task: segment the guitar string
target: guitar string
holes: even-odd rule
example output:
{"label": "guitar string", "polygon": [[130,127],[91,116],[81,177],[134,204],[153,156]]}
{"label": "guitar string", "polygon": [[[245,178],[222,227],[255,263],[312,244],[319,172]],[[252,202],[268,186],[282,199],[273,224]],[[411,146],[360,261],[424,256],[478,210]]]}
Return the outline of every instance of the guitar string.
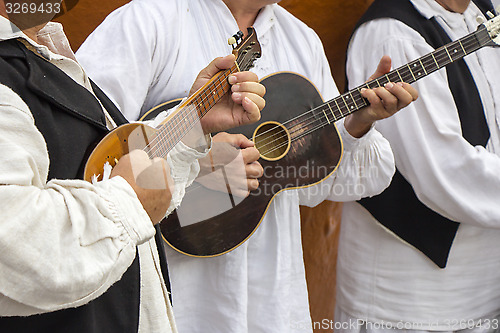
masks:
{"label": "guitar string", "polygon": [[[331,103],[331,102],[339,99],[343,96],[344,96],[350,93],[352,97],[352,93],[356,90],[360,91],[360,88],[366,85],[369,89],[369,84],[370,84],[379,80],[380,78],[376,79],[366,83],[365,84],[354,89],[347,93],[337,97],[328,102],[324,103],[320,106],[316,107],[309,111],[297,116],[294,118],[288,121],[283,123],[283,125],[285,125],[289,122],[307,114],[312,114],[312,115],[309,119],[313,118],[317,119],[313,112],[318,110],[318,109],[322,108],[326,105]],[[475,37],[474,33],[470,35],[465,37],[464,37],[464,41],[463,45],[468,48],[472,45],[476,44],[476,42],[474,42]],[[427,65],[432,64],[433,60],[428,59],[426,60],[422,58],[430,57],[431,53],[430,53],[426,55],[409,63],[408,65],[417,63],[423,60],[428,62]],[[357,95],[354,99],[354,103],[357,105],[359,103],[355,103],[360,101],[363,107],[367,105],[363,97],[360,94],[361,98],[357,98],[359,97]],[[338,108],[341,110],[335,110],[340,112],[340,116],[336,116],[340,118],[335,118],[335,117],[335,113],[333,121],[337,121],[345,116],[342,112],[342,108],[340,107]],[[433,54],[438,53],[444,50],[445,47],[450,47],[451,45],[446,46],[446,45],[440,48],[439,48],[432,52],[432,55]],[[388,75],[393,75],[399,70],[407,66],[407,65],[403,65],[397,69],[387,74]],[[412,75],[410,72],[409,76],[408,73],[403,73],[403,75],[408,75],[408,77],[403,78],[403,83],[407,79],[412,79]],[[437,58],[440,62],[444,59],[448,59],[447,55],[443,54],[441,58]],[[481,40],[479,40],[480,44],[481,44],[489,39],[490,38],[486,37]],[[266,133],[273,130],[275,128],[272,128],[256,136],[257,137]],[[347,113],[346,115],[352,113],[348,108],[347,104],[345,104]],[[277,135],[281,134],[280,133],[276,133],[269,136],[271,137]],[[279,137],[277,141],[283,140],[283,137]],[[456,41],[451,43],[449,44],[455,44],[458,42]],[[455,59],[453,60],[455,61],[459,59],[459,58]],[[445,66],[448,64],[444,64],[443,68]],[[420,75],[420,77],[418,78],[424,77]],[[307,119],[303,121],[303,122],[307,121]],[[357,108],[356,110],[357,110],[361,108]],[[465,40],[466,38],[467,40],[466,42]],[[467,42],[471,41],[471,43]],[[330,120],[328,116],[328,120]],[[466,53],[464,56],[467,55]],[[463,56],[459,57],[462,58]],[[273,143],[273,140],[272,142],[269,143]],[[296,126],[298,125],[293,125]]]}
{"label": "guitar string", "polygon": [[[428,59],[431,54],[436,54],[452,46],[458,46],[459,41],[463,41],[462,45],[468,48],[469,47],[477,44],[476,39],[481,44],[490,39],[487,35],[486,38],[476,38],[478,33],[477,31],[467,36],[463,37],[463,39],[452,42],[437,49],[436,50],[394,70],[387,74],[387,76],[396,74],[402,69],[411,64],[416,64],[420,62],[427,62],[427,65],[432,64],[434,60]],[[334,101],[340,100],[344,96],[350,94],[352,98],[352,93],[356,91],[360,92],[360,88],[365,86],[369,88],[369,84],[377,83],[378,87],[380,85],[377,81],[385,76],[382,76],[348,92],[316,107],[309,111],[283,123],[284,126],[289,122],[295,120],[300,117],[307,114],[312,113]],[[333,121],[336,121],[353,112],[348,107],[347,103],[341,100],[340,104],[344,103],[347,113],[344,115],[342,111],[342,107],[338,107],[340,114],[336,116],[332,111],[333,116]],[[365,100],[360,94],[361,99],[356,95],[353,100],[356,107],[359,101],[363,108],[367,104]],[[437,58],[440,62],[444,59],[448,59],[448,56],[443,53],[441,58]],[[275,129],[272,128],[256,136],[257,137]],[[411,81],[412,77],[412,73],[408,77]],[[280,134],[277,133],[270,136],[270,137]],[[356,111],[361,108],[357,107],[354,111]],[[462,58],[468,54],[465,54],[459,58]],[[313,114],[310,118],[316,118]],[[443,68],[448,64],[444,64]],[[282,140],[281,136],[278,140]],[[460,59],[458,58],[453,61]],[[399,72],[398,76],[400,76]],[[404,82],[406,78],[405,76]],[[396,80],[392,82],[398,81]],[[328,116],[328,120],[330,120]]]}
{"label": "guitar string", "polygon": [[[322,121],[313,116],[316,120],[306,125],[308,126],[319,120],[320,124],[303,133],[298,136],[291,139],[293,141],[301,139],[303,137],[308,135],[331,123],[327,121]],[[445,63],[435,70],[436,71],[446,66],[454,61],[460,60],[467,55],[476,51],[486,45],[481,45],[490,39],[487,35],[485,38],[478,38],[479,45],[477,49],[464,54],[457,58],[452,61]],[[441,51],[443,51],[446,45],[424,56],[411,62],[408,65],[415,63],[419,61],[423,61],[422,66],[425,62],[429,62],[425,65],[433,64],[433,61],[429,59],[423,59],[433,54],[435,55]],[[326,104],[339,98],[340,97],[335,98],[330,101],[307,112],[297,116],[283,123],[284,125],[318,109]],[[186,194],[194,190],[199,187],[203,186],[198,184],[193,184],[190,188],[186,189]],[[412,73],[408,72],[403,74],[402,78],[404,83],[406,79],[412,79]],[[273,151],[282,147],[283,146],[288,145],[288,142],[263,153],[265,154]],[[473,40],[470,44],[462,43],[465,47],[469,47],[474,45],[475,43]],[[435,60],[441,61],[444,59],[449,58],[444,54],[440,59],[439,57]],[[369,83],[373,82],[378,80],[379,78],[375,79],[370,82],[364,84],[369,87]],[[355,102],[364,101],[362,97],[359,101],[356,95]],[[350,91],[358,90],[362,87],[360,86]],[[267,131],[256,136],[256,137],[261,135],[272,130],[272,129]],[[427,74],[424,76],[420,75],[417,80],[428,75]],[[301,125],[300,123],[292,126],[291,128]],[[476,37],[472,34],[465,37]],[[392,72],[387,74],[393,74],[397,71],[390,71]],[[303,121],[304,122],[310,119],[311,117]],[[297,131],[290,133],[292,134],[297,132]],[[402,67],[400,67],[395,70],[398,70]],[[403,65],[403,67],[407,65]]]}
{"label": "guitar string", "polygon": [[[303,121],[304,122],[312,118],[316,119],[302,126],[309,126],[319,121],[320,124],[307,132],[301,134],[297,137],[291,138],[291,142],[299,139],[331,123],[331,122],[327,116],[327,121],[322,120],[322,118],[318,119],[313,115],[312,116]],[[268,142],[264,145],[258,148],[261,148],[274,143],[277,141],[281,141],[285,140],[286,142],[280,144],[265,152],[261,153],[263,155],[268,154],[279,149],[288,145],[287,135],[285,132],[285,135],[281,135],[278,139],[272,140]],[[443,53],[441,57],[436,59],[440,62],[443,61],[443,65],[435,70],[437,70],[453,62],[461,59],[465,56],[476,51],[472,51],[467,54],[462,55],[452,61],[449,61],[449,56]],[[471,34],[471,35],[464,37],[464,41],[463,46],[468,47],[473,46],[478,43],[473,40],[467,44],[465,43],[465,39],[471,40],[473,36],[475,39],[475,33]],[[490,39],[487,35],[486,38],[477,38],[476,40],[479,42],[478,49],[484,46],[482,45],[485,41],[489,41]],[[324,106],[327,102],[307,112],[294,118],[297,118],[313,112]],[[422,59],[429,56],[431,54],[427,54],[420,58],[413,61],[408,64],[409,65],[427,59]],[[446,48],[448,48],[452,45],[446,45],[442,47],[431,53],[435,55]],[[403,83],[407,79],[413,79],[412,73],[404,73]],[[358,99],[356,95],[355,101],[365,103],[364,98]],[[300,129],[290,133],[290,137],[295,133],[302,130]],[[341,111],[341,118],[346,116]],[[432,64],[434,62],[429,59],[428,58],[428,62]],[[395,70],[387,74],[393,74],[397,71]],[[378,78],[364,85],[368,85],[368,84],[379,79]],[[417,80],[426,76],[420,75]],[[361,86],[352,90],[351,89],[351,94],[353,90],[358,90]],[[406,67],[407,65],[404,65],[398,68]],[[271,136],[279,135],[281,133],[278,133]],[[292,127],[297,126],[301,124],[297,124]],[[455,40],[454,44],[458,43]],[[345,110],[348,112],[350,110]],[[334,119],[335,121],[339,119]],[[339,97],[335,98],[338,99]]]}
{"label": "guitar string", "polygon": [[[434,51],[434,53],[436,53],[440,51],[440,49],[444,49],[450,46],[446,46],[446,45]],[[192,111],[188,110],[188,114],[183,118],[185,120],[188,116],[192,115]],[[354,102],[359,101],[358,97],[357,96],[354,98]],[[470,35],[465,37],[465,38],[470,37],[474,37],[474,33],[473,33]],[[366,104],[362,97],[361,100],[362,104]],[[316,108],[310,111],[311,113],[317,109],[319,108]],[[343,116],[341,107],[340,110],[341,116]],[[260,133],[260,134],[255,137],[265,134],[266,133]],[[417,59],[420,60],[427,56],[422,56],[424,57]],[[346,108],[348,106],[345,102],[345,100],[344,99],[344,104],[346,104]],[[277,135],[278,134],[273,134],[271,137],[275,135]],[[370,87],[368,86],[370,85],[366,84],[367,87]],[[334,118],[335,121],[339,119],[337,119]],[[191,129],[194,125],[189,128]],[[282,139],[283,138],[279,138],[278,140]],[[291,121],[290,119],[287,123]],[[153,149],[150,149],[150,153],[151,151]],[[454,43],[456,44],[456,40]],[[351,91],[351,95],[352,97],[352,93]],[[350,113],[348,109],[347,111]],[[374,80],[377,81],[378,79]],[[216,90],[218,88],[217,86]],[[315,115],[311,116],[314,117],[314,116]],[[329,119],[328,116],[327,119]],[[269,131],[273,129],[268,130]],[[301,116],[300,114],[299,117]]]}
{"label": "guitar string", "polygon": [[[324,105],[322,105],[311,110],[307,112],[289,120],[282,125],[284,125],[298,118],[310,113],[312,114],[313,112],[318,110],[321,107],[325,105],[323,104]],[[184,120],[189,116],[192,116],[193,111],[197,110],[196,109],[193,105],[189,105],[191,106],[191,110],[187,110],[188,112],[184,118],[181,119]],[[268,145],[287,137],[287,135],[283,136],[282,136],[275,140],[269,142],[265,145]],[[354,102],[360,102],[358,101],[364,102],[361,104],[365,104],[364,98],[358,99],[358,95],[354,98]],[[450,46],[444,46],[434,51],[433,54],[435,54],[443,50],[448,47]],[[313,124],[313,123],[318,121],[314,115],[314,113],[312,116],[307,119],[315,118],[316,119],[305,126],[307,126]],[[280,148],[284,145],[282,144],[277,147],[276,147],[264,153],[268,153]],[[225,79],[221,84],[217,85],[216,88],[217,89],[228,82]],[[151,150],[159,144],[157,142],[157,144],[151,147],[147,147],[150,145],[148,144],[145,148],[150,148],[150,153],[153,151]],[[415,62],[420,60],[420,61],[424,58],[429,56],[430,54],[427,55],[422,57],[411,63],[417,63]],[[321,124],[321,120],[319,120],[320,122],[320,128],[328,124],[328,121]],[[480,44],[485,41],[489,39],[487,35],[482,41],[480,39]],[[339,108],[340,114],[343,118],[342,108]],[[269,131],[273,130],[271,129],[267,131],[256,136],[257,137],[262,135]],[[470,37],[475,37],[473,32],[471,35],[465,37],[465,38]],[[446,58],[446,57],[443,53],[443,58],[439,59],[439,61],[440,61]],[[371,83],[375,81],[379,81],[376,79],[369,82]],[[208,100],[208,96],[206,99],[202,99],[203,102],[207,100]],[[368,87],[369,87],[369,83],[364,84]],[[348,107],[347,102],[346,104],[344,100],[344,105],[345,103],[347,108]],[[298,130],[294,132],[291,133],[293,134],[300,130],[301,129]],[[335,121],[341,118],[335,119],[334,117],[334,121]],[[274,136],[279,134],[274,134],[270,136]],[[305,135],[301,135],[299,138],[303,137]],[[345,110],[349,113],[349,109]],[[338,96],[337,98],[333,100],[339,99],[339,97]],[[466,55],[466,54],[460,57],[461,58]],[[443,68],[445,66],[448,64],[444,64]],[[189,128],[191,129],[194,125],[193,125]],[[459,58],[452,60],[454,61],[458,59]],[[391,73],[394,74],[395,70]],[[467,45],[468,48],[471,45]],[[163,158],[166,155],[162,155]],[[360,87],[356,88],[359,90]],[[350,91],[352,97],[352,90],[351,92]],[[341,95],[341,97],[346,95],[344,94],[345,95]],[[330,102],[328,102],[324,104],[327,104]],[[411,76],[408,77],[411,79]],[[355,90],[357,89],[353,89],[353,91]],[[315,130],[317,130],[317,126]],[[232,74],[231,70],[230,73]],[[327,119],[329,120],[328,116]],[[198,106],[200,105],[199,103]],[[178,132],[180,131],[179,129]]]}

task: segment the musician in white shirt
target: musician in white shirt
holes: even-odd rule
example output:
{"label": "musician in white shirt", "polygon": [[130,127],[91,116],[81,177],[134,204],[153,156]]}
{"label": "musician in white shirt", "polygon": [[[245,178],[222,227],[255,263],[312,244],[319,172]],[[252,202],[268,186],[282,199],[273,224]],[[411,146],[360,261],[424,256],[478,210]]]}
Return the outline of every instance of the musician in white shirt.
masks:
{"label": "musician in white shirt", "polygon": [[[445,268],[439,267],[415,247],[404,241],[383,226],[359,203],[349,203],[344,206],[339,248],[337,291],[337,319],[341,323],[357,322],[355,329],[345,329],[338,332],[386,332],[389,325],[400,328],[410,328],[414,332],[427,331],[464,332],[498,332],[500,309],[500,204],[500,131],[499,127],[500,105],[500,48],[485,47],[464,58],[476,85],[483,109],[489,135],[486,147],[470,144],[463,136],[460,119],[447,76],[448,66],[412,84],[420,91],[420,99],[395,116],[377,123],[376,128],[388,139],[395,154],[396,167],[412,187],[420,201],[435,212],[452,221],[460,222]],[[380,18],[363,24],[356,30],[348,50],[347,71],[350,87],[363,83],[365,75],[376,66],[377,58],[384,54],[391,55],[395,69],[434,50],[418,32],[399,20],[391,18]],[[453,41],[477,30],[477,17],[485,18],[477,6],[469,0],[411,0],[411,4],[426,19],[434,18]],[[405,208],[406,203],[396,200],[392,205]],[[402,219],[401,226],[410,222]],[[470,114],[478,110],[464,110]],[[477,327],[468,329],[471,324]]]}

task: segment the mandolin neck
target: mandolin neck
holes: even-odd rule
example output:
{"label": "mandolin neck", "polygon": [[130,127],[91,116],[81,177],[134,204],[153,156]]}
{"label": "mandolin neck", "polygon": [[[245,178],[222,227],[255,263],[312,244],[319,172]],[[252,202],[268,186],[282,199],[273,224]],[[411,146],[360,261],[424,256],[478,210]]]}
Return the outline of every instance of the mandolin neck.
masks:
{"label": "mandolin neck", "polygon": [[158,132],[145,149],[151,158],[156,157],[165,157],[170,150],[178,143],[179,143],[186,134],[198,124],[201,118],[230,90],[230,85],[227,78],[232,74],[239,71],[238,65],[235,63],[231,68],[220,72],[192,96],[183,102],[171,116],[166,119],[157,127]]}
{"label": "mandolin neck", "polygon": [[361,89],[365,88],[370,89],[383,86],[389,82],[401,82],[412,83],[440,69],[453,62],[461,59],[465,56],[476,51],[484,46],[488,45],[491,39],[486,28],[482,25],[478,30],[454,42],[448,44],[424,56],[398,68],[378,78],[368,82],[329,101],[318,107],[319,113],[326,117],[327,123],[335,122],[369,105],[368,100],[361,96]]}

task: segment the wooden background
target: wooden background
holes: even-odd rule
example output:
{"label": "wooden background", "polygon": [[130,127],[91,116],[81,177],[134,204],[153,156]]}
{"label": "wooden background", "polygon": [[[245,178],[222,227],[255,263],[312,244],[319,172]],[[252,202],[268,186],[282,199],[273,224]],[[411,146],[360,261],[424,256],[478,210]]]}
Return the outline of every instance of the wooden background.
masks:
{"label": "wooden background", "polygon": [[[333,316],[335,300],[335,273],[338,237],[340,225],[341,204],[327,201],[314,208],[301,207],[302,228],[304,253],[312,318],[316,323],[315,332],[331,332],[332,330],[320,326],[324,319],[332,320]],[[352,29],[355,23],[373,0],[282,0],[280,4],[315,30],[322,40],[332,69],[332,73],[341,92],[344,86],[344,68],[346,45]],[[128,0],[82,0],[70,11],[57,19],[64,24],[65,30],[75,51],[90,33],[111,11],[128,2]]]}

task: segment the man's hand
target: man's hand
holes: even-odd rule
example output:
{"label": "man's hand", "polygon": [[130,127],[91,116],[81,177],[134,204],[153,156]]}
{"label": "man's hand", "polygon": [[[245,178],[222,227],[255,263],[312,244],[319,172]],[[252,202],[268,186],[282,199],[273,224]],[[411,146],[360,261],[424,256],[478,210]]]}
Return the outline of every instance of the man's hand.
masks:
{"label": "man's hand", "polygon": [[[214,136],[212,142],[212,148],[209,156],[199,160],[201,171],[196,181],[209,189],[227,193],[228,191],[232,194],[243,198],[248,196],[249,192],[258,188],[259,183],[258,179],[263,175],[263,169],[258,160],[260,156],[258,150],[254,147],[254,143],[241,134],[230,134],[222,132]],[[213,172],[222,168],[223,166],[227,179],[223,179],[223,172]]]}
{"label": "man's hand", "polygon": [[[260,111],[264,108],[265,104],[263,97],[265,93],[265,87],[258,82],[258,78],[256,74],[249,72],[237,72],[228,77],[228,81],[232,85],[231,90],[228,94],[225,94],[219,102],[202,118],[201,123],[204,133],[209,133],[221,131],[239,126],[256,122],[260,119]],[[190,96],[201,87],[220,70],[231,68],[235,61],[235,56],[231,54],[225,57],[215,59],[204,69],[200,72],[193,85],[190,91]]]}
{"label": "man's hand", "polygon": [[[345,126],[348,132],[353,136],[358,138],[364,135],[371,127],[374,122],[391,116],[401,109],[405,107],[418,98],[418,94],[417,90],[407,83],[400,82],[396,83],[389,82],[384,87],[380,87],[373,89],[361,89],[362,96],[368,100],[370,105],[354,113],[346,118],[345,122]],[[389,72],[391,67],[391,59],[387,56],[383,56],[380,61],[376,71],[369,79],[369,81],[379,77]]]}
{"label": "man's hand", "polygon": [[129,183],[136,193],[138,198],[154,224],[158,223],[163,219],[170,204],[171,198],[171,188],[174,184],[170,174],[170,169],[165,159],[160,158],[150,159],[146,152],[139,150],[135,150],[123,156],[112,170],[111,177],[117,176],[121,176]]}

